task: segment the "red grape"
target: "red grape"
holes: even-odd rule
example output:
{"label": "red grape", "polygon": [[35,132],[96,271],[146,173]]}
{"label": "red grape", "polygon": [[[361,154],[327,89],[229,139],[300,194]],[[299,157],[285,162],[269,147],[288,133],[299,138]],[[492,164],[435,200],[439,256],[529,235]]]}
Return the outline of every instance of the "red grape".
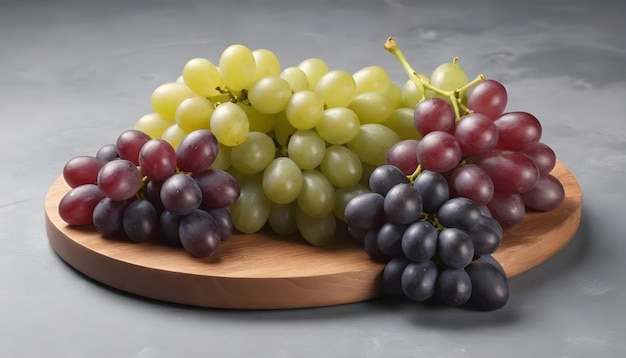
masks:
{"label": "red grape", "polygon": [[79,156],[69,160],[65,165],[63,169],[63,177],[68,185],[73,188],[85,184],[96,184],[98,173],[104,165],[106,161],[90,156]]}
{"label": "red grape", "polygon": [[139,165],[139,153],[144,144],[151,139],[148,135],[138,130],[132,129],[124,132],[117,138],[116,145],[116,150],[120,158],[125,159],[131,162],[136,165]]}
{"label": "red grape", "polygon": [[476,113],[472,113],[465,116],[458,122],[454,131],[454,135],[458,142],[464,156],[477,156],[482,155],[492,150],[495,146],[498,140],[498,130],[493,121],[483,114]]}
{"label": "red grape", "polygon": [[89,225],[93,224],[93,213],[96,206],[104,197],[104,196],[96,184],[84,184],[71,189],[61,199],[58,207],[58,211],[61,218],[70,225],[77,226]]}
{"label": "red grape", "polygon": [[121,159],[108,162],[103,166],[98,175],[98,186],[104,195],[116,201],[121,201],[129,199],[135,195],[140,190],[142,183],[142,176],[137,167],[128,160]]}
{"label": "red grape", "polygon": [[507,193],[522,193],[533,188],[539,179],[539,172],[536,166],[530,158],[518,152],[506,151],[494,151],[478,159],[476,165],[483,169],[491,178],[493,182],[495,190]]}
{"label": "red grape", "polygon": [[516,151],[522,150],[527,144],[539,142],[542,132],[541,125],[537,118],[530,114],[525,112],[508,112],[498,117],[494,122],[498,130],[498,140],[496,146],[497,149],[502,149]]}
{"label": "red grape", "polygon": [[449,103],[442,99],[438,98],[429,98],[417,104],[414,111],[414,125],[418,132],[423,136],[434,131],[442,131],[450,133],[454,131],[456,117],[453,109]]}
{"label": "red grape", "polygon": [[469,91],[467,95],[467,107],[476,113],[480,113],[492,120],[501,115],[506,107],[508,98],[505,87],[499,82],[494,80],[484,80],[473,86]]}
{"label": "red grape", "polygon": [[178,162],[178,167],[181,171],[195,173],[200,172],[210,167],[215,160],[219,151],[219,144],[214,134],[208,130],[197,130],[186,135],[180,143],[177,149],[176,154]]}
{"label": "red grape", "polygon": [[166,179],[175,173],[177,165],[176,156],[176,152],[170,143],[161,139],[151,139],[143,145],[139,153],[139,164],[144,175],[148,177],[150,180],[161,181]]}
{"label": "red grape", "polygon": [[441,173],[446,172],[456,167],[461,159],[461,150],[457,141],[453,135],[449,133],[441,131],[435,131],[427,134],[419,141],[417,148],[417,157],[419,162],[425,169]]}
{"label": "red grape", "polygon": [[410,175],[414,173],[419,164],[416,153],[417,153],[417,149],[418,141],[413,139],[408,139],[398,142],[389,149],[386,158],[386,164],[395,166],[401,170],[406,175]]}

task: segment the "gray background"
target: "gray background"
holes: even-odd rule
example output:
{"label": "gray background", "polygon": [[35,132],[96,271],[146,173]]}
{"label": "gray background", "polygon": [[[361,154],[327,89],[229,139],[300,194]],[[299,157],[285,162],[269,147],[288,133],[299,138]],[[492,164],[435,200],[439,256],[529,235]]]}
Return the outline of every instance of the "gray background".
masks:
{"label": "gray background", "polygon": [[[624,217],[626,148],[625,100],[626,96],[626,3],[622,1],[534,1],[514,2],[446,0],[437,2],[387,1],[179,1],[4,1],[0,2],[0,148],[2,174],[0,178],[0,357],[17,357],[289,357],[617,357],[626,354],[623,304],[626,295]],[[435,308],[384,299],[332,307],[281,311],[234,311],[196,308],[158,302],[112,290],[89,279],[65,264],[49,247],[44,228],[43,204],[45,193],[70,157],[94,153],[149,111],[149,95],[157,85],[176,79],[186,60],[199,55],[217,61],[220,52],[232,42],[275,51],[285,68],[313,55],[326,60],[331,68],[352,71],[373,63],[385,67],[398,84],[406,78],[396,60],[381,47],[386,37],[394,35],[416,69],[428,73],[437,65],[458,56],[470,78],[480,73],[502,81],[509,89],[509,110],[524,110],[535,114],[543,124],[545,140],[579,179],[583,192],[583,214],[580,229],[569,245],[552,259],[510,281],[511,297],[504,309],[489,313]]]}

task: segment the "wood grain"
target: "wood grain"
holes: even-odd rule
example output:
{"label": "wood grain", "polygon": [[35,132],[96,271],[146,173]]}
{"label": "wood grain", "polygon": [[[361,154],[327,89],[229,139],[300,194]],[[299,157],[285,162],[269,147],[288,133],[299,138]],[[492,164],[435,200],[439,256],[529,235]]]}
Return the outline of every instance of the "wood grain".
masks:
{"label": "wood grain", "polygon": [[[51,186],[45,198],[46,229],[50,245],[61,258],[77,270],[98,281],[115,288],[138,295],[164,301],[207,307],[247,309],[279,309],[324,306],[362,301],[382,296],[381,275],[384,265],[370,260],[359,245],[348,239],[342,226],[335,244],[322,248],[311,246],[295,237],[279,237],[268,232],[253,234],[237,234],[221,246],[216,256],[206,259],[195,259],[182,250],[151,243],[132,243],[120,240],[103,238],[93,227],[72,227],[65,224],[58,214],[58,202],[69,189],[61,176]],[[547,213],[529,212],[520,226],[506,231],[502,245],[494,255],[502,264],[509,278],[537,265],[557,253],[571,240],[580,223],[582,196],[576,177],[559,161],[553,172],[562,182],[566,191],[566,199],[558,209]]]}

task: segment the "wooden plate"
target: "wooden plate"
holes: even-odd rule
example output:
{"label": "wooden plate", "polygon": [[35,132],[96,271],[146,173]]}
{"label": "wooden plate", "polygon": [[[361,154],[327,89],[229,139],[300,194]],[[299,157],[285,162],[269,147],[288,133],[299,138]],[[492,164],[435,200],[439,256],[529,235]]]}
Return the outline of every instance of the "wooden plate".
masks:
{"label": "wooden plate", "polygon": [[[207,307],[247,309],[283,309],[333,305],[368,300],[382,295],[381,274],[385,265],[371,261],[360,246],[341,234],[336,244],[322,248],[310,246],[302,240],[275,236],[268,232],[235,236],[221,246],[216,256],[208,259],[194,259],[181,249],[172,248],[157,244],[136,243],[104,238],[92,227],[71,227],[65,224],[58,214],[58,205],[62,197],[69,189],[61,176],[51,186],[45,198],[46,228],[50,245],[62,259],[79,271],[94,279],[112,287],[135,294],[164,301]],[[558,163],[552,173],[559,178],[565,187],[566,199],[558,209],[547,213],[529,212],[520,226],[506,231],[502,246],[494,255],[502,264],[509,277],[519,274],[541,263],[562,249],[574,235],[580,223],[582,197],[578,181],[562,163]]]}

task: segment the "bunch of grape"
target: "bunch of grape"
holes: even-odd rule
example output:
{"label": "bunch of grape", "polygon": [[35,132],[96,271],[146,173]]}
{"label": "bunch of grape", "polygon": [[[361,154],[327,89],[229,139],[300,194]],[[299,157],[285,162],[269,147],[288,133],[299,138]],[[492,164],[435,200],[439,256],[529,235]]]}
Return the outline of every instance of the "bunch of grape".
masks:
{"label": "bunch of grape", "polygon": [[194,130],[184,137],[176,150],[165,140],[152,138],[139,130],[132,129],[124,132],[118,137],[116,143],[102,146],[95,156],[80,156],[69,160],[63,168],[64,179],[71,188],[61,200],[58,208],[61,218],[72,226],[93,225],[105,237],[126,237],[135,242],[160,242],[177,247],[181,246],[193,257],[208,257],[214,255],[222,242],[229,239],[233,231],[232,217],[228,209],[239,197],[240,187],[236,180],[227,172],[211,167],[218,155],[219,149],[217,140],[210,130]]}
{"label": "bunch of grape", "polygon": [[251,50],[240,44],[228,46],[222,53],[217,66],[207,58],[195,58],[185,63],[178,81],[157,86],[151,97],[153,112],[140,118],[135,128],[167,141],[176,148],[180,138],[192,130],[211,129],[220,144],[220,153],[214,166],[232,174],[242,186],[239,200],[230,207],[236,230],[245,233],[257,232],[267,225],[276,233],[283,235],[298,233],[312,245],[325,245],[335,239],[337,218],[343,220],[344,206],[350,198],[369,189],[361,182],[373,168],[385,163],[388,150],[400,140],[420,137],[413,125],[413,108],[418,100],[415,87],[410,81],[402,88],[391,81],[386,71],[379,66],[367,66],[351,74],[343,70],[330,70],[322,59],[309,58],[294,66],[282,68],[275,54],[265,49]]}
{"label": "bunch of grape", "polygon": [[374,259],[387,261],[383,274],[383,287],[387,295],[400,295],[416,301],[436,300],[450,306],[468,306],[482,310],[493,310],[501,307],[508,301],[508,285],[505,273],[492,256],[502,242],[503,228],[487,213],[483,213],[479,205],[468,198],[460,197],[450,198],[447,180],[439,173],[425,170],[411,183],[402,170],[392,165],[383,165],[374,170],[369,179],[371,192],[359,195],[349,201],[345,209],[345,216],[348,222],[351,236],[362,241],[367,254]]}

